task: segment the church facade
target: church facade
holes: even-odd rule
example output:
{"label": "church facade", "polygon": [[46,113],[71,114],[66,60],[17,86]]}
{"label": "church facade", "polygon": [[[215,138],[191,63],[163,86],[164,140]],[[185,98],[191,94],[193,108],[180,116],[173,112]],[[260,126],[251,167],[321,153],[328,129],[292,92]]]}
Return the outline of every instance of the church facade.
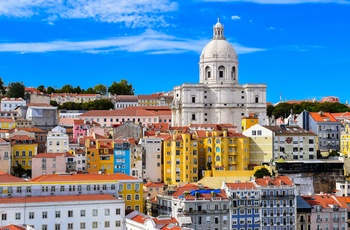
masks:
{"label": "church facade", "polygon": [[225,38],[223,25],[218,21],[213,28],[213,38],[204,48],[200,56],[199,69],[200,80],[198,84],[185,84],[174,87],[173,92],[174,99],[172,105],[172,126],[186,126],[192,124],[234,124],[239,132],[241,129],[241,118],[252,113],[262,116],[266,116],[266,84],[239,84],[239,78],[238,57],[232,45]]}

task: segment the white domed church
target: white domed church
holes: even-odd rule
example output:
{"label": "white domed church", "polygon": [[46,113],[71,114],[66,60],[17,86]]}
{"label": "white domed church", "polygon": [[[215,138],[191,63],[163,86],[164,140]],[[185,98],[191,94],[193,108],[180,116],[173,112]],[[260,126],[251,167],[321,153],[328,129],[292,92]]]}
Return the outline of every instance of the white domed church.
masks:
{"label": "white domed church", "polygon": [[218,21],[213,28],[213,38],[204,48],[200,56],[199,68],[200,76],[199,84],[185,84],[174,87],[173,91],[174,99],[172,105],[172,126],[186,126],[192,124],[234,124],[240,132],[241,128],[241,118],[252,113],[266,116],[266,84],[239,84],[239,78],[238,57],[232,45],[226,41],[224,34],[224,26]]}

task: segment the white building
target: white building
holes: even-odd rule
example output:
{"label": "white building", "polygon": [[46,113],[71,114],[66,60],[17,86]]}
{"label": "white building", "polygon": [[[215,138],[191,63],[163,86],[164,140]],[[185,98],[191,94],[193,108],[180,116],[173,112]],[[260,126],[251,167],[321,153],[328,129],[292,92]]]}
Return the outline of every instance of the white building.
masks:
{"label": "white building", "polygon": [[254,113],[266,116],[266,84],[248,84],[240,85],[238,79],[238,58],[236,53],[231,44],[227,42],[224,36],[224,27],[219,21],[214,27],[214,34],[213,38],[204,48],[201,54],[199,64],[200,74],[200,79],[199,84],[184,84],[180,86],[176,86],[173,91],[172,116],[172,126],[186,126],[190,124],[201,124],[208,123],[215,124],[226,123],[235,125],[241,128],[241,118],[251,113]]}
{"label": "white building", "polygon": [[107,194],[96,194],[94,195],[79,195],[57,196],[21,197],[7,198],[0,198],[1,222],[2,226],[13,224],[19,225],[26,224],[31,226],[35,229],[49,230],[50,229],[58,230],[81,229],[124,229],[124,221],[125,203],[123,199],[116,198]]}
{"label": "white building", "polygon": [[47,152],[50,153],[55,153],[60,152],[58,153],[67,152],[69,149],[69,138],[67,134],[59,133],[49,132],[47,136]]}
{"label": "white building", "polygon": [[20,98],[3,98],[1,101],[1,111],[14,111],[17,107],[21,106],[25,106],[26,105],[26,101],[24,99]]}
{"label": "white building", "polygon": [[162,166],[161,162],[162,146],[162,138],[156,137],[145,137],[140,140],[140,143],[144,151],[142,157],[143,166],[143,171],[142,176],[144,180],[145,181],[149,180],[153,182],[160,182],[162,179]]}

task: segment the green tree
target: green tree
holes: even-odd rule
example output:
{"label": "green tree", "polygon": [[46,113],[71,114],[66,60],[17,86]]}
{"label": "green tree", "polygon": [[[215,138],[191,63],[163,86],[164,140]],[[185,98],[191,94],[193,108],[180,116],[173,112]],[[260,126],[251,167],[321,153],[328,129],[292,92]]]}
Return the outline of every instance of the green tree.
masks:
{"label": "green tree", "polygon": [[265,176],[271,176],[271,173],[267,170],[269,169],[263,168],[262,168],[258,170],[254,173],[254,177],[259,178],[263,178]]}
{"label": "green tree", "polygon": [[22,175],[26,175],[27,171],[21,166],[23,165],[17,164],[19,165],[15,166],[12,167],[13,173],[14,176],[21,177]]}
{"label": "green tree", "polygon": [[83,103],[82,108],[84,110],[107,110],[114,109],[114,106],[112,102],[107,99],[100,99],[102,100],[97,100]]}
{"label": "green tree", "polygon": [[109,88],[108,87],[108,92],[112,94],[121,95],[134,95],[134,90],[131,83],[130,85],[127,81],[127,80],[122,79],[119,83],[116,83],[115,80]]}
{"label": "green tree", "polygon": [[87,94],[95,94],[95,92],[93,88],[91,87],[90,87],[82,93]]}
{"label": "green tree", "polygon": [[50,105],[58,107],[59,106],[57,102],[56,101],[52,101],[51,99],[50,104]]}
{"label": "green tree", "polygon": [[99,94],[104,95],[107,93],[107,87],[102,84],[97,84],[99,85],[94,86],[94,88],[93,88],[95,92]]}
{"label": "green tree", "polygon": [[81,86],[78,86],[74,88],[73,91],[74,93],[81,94],[83,90],[79,87]]}
{"label": "green tree", "polygon": [[47,94],[56,93],[56,91],[53,87],[49,86],[48,88],[47,86],[47,92],[46,90]]}
{"label": "green tree", "polygon": [[3,83],[1,76],[0,78],[0,90],[1,96],[4,95],[5,95],[6,91],[5,92],[4,81]]}
{"label": "green tree", "polygon": [[61,92],[64,93],[73,93],[74,91],[74,89],[72,85],[68,84],[67,84],[63,86],[62,85]]}
{"label": "green tree", "polygon": [[270,117],[271,117],[273,113],[274,107],[273,105],[268,105],[267,108],[267,116]]}
{"label": "green tree", "polygon": [[10,83],[8,86],[7,96],[11,98],[17,98],[21,97],[22,98],[24,97],[25,87],[23,83],[19,82],[12,82],[14,83]]}
{"label": "green tree", "polygon": [[45,86],[44,85],[40,85],[37,87],[37,91],[38,90],[43,93],[46,93]]}
{"label": "green tree", "polygon": [[80,103],[70,102],[67,102],[63,103],[61,106],[60,104],[60,109],[73,110],[81,110],[82,108],[82,104]]}

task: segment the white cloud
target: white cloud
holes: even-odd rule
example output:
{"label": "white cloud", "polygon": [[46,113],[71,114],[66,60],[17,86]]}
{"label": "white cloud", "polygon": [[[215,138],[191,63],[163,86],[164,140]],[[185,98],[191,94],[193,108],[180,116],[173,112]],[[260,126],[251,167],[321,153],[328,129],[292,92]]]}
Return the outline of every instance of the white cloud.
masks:
{"label": "white cloud", "polygon": [[241,17],[236,15],[234,15],[232,16],[231,17],[232,20],[237,20],[241,19]]}
{"label": "white cloud", "polygon": [[[122,51],[129,52],[144,52],[148,54],[182,53],[185,52],[200,52],[208,41],[207,39],[205,40],[181,39],[152,30],[148,30],[142,34],[135,36],[128,36],[98,40],[82,41],[54,41],[46,42],[24,43],[0,43],[0,52],[12,52],[24,54],[29,53],[58,52],[79,52],[95,54],[102,53],[113,53]],[[238,44],[234,44],[237,53],[248,53],[262,51],[265,49],[246,47]]]}
{"label": "white cloud", "polygon": [[27,17],[36,16],[48,18],[52,18],[83,19],[90,18],[98,21],[118,23],[122,22],[131,27],[154,26],[166,26],[165,13],[177,10],[177,3],[170,0],[86,0],[2,0],[0,3],[0,16],[17,17]]}
{"label": "white cloud", "polygon": [[208,2],[248,2],[262,4],[293,4],[312,3],[330,3],[349,4],[350,2],[350,0],[203,0],[201,1]]}

